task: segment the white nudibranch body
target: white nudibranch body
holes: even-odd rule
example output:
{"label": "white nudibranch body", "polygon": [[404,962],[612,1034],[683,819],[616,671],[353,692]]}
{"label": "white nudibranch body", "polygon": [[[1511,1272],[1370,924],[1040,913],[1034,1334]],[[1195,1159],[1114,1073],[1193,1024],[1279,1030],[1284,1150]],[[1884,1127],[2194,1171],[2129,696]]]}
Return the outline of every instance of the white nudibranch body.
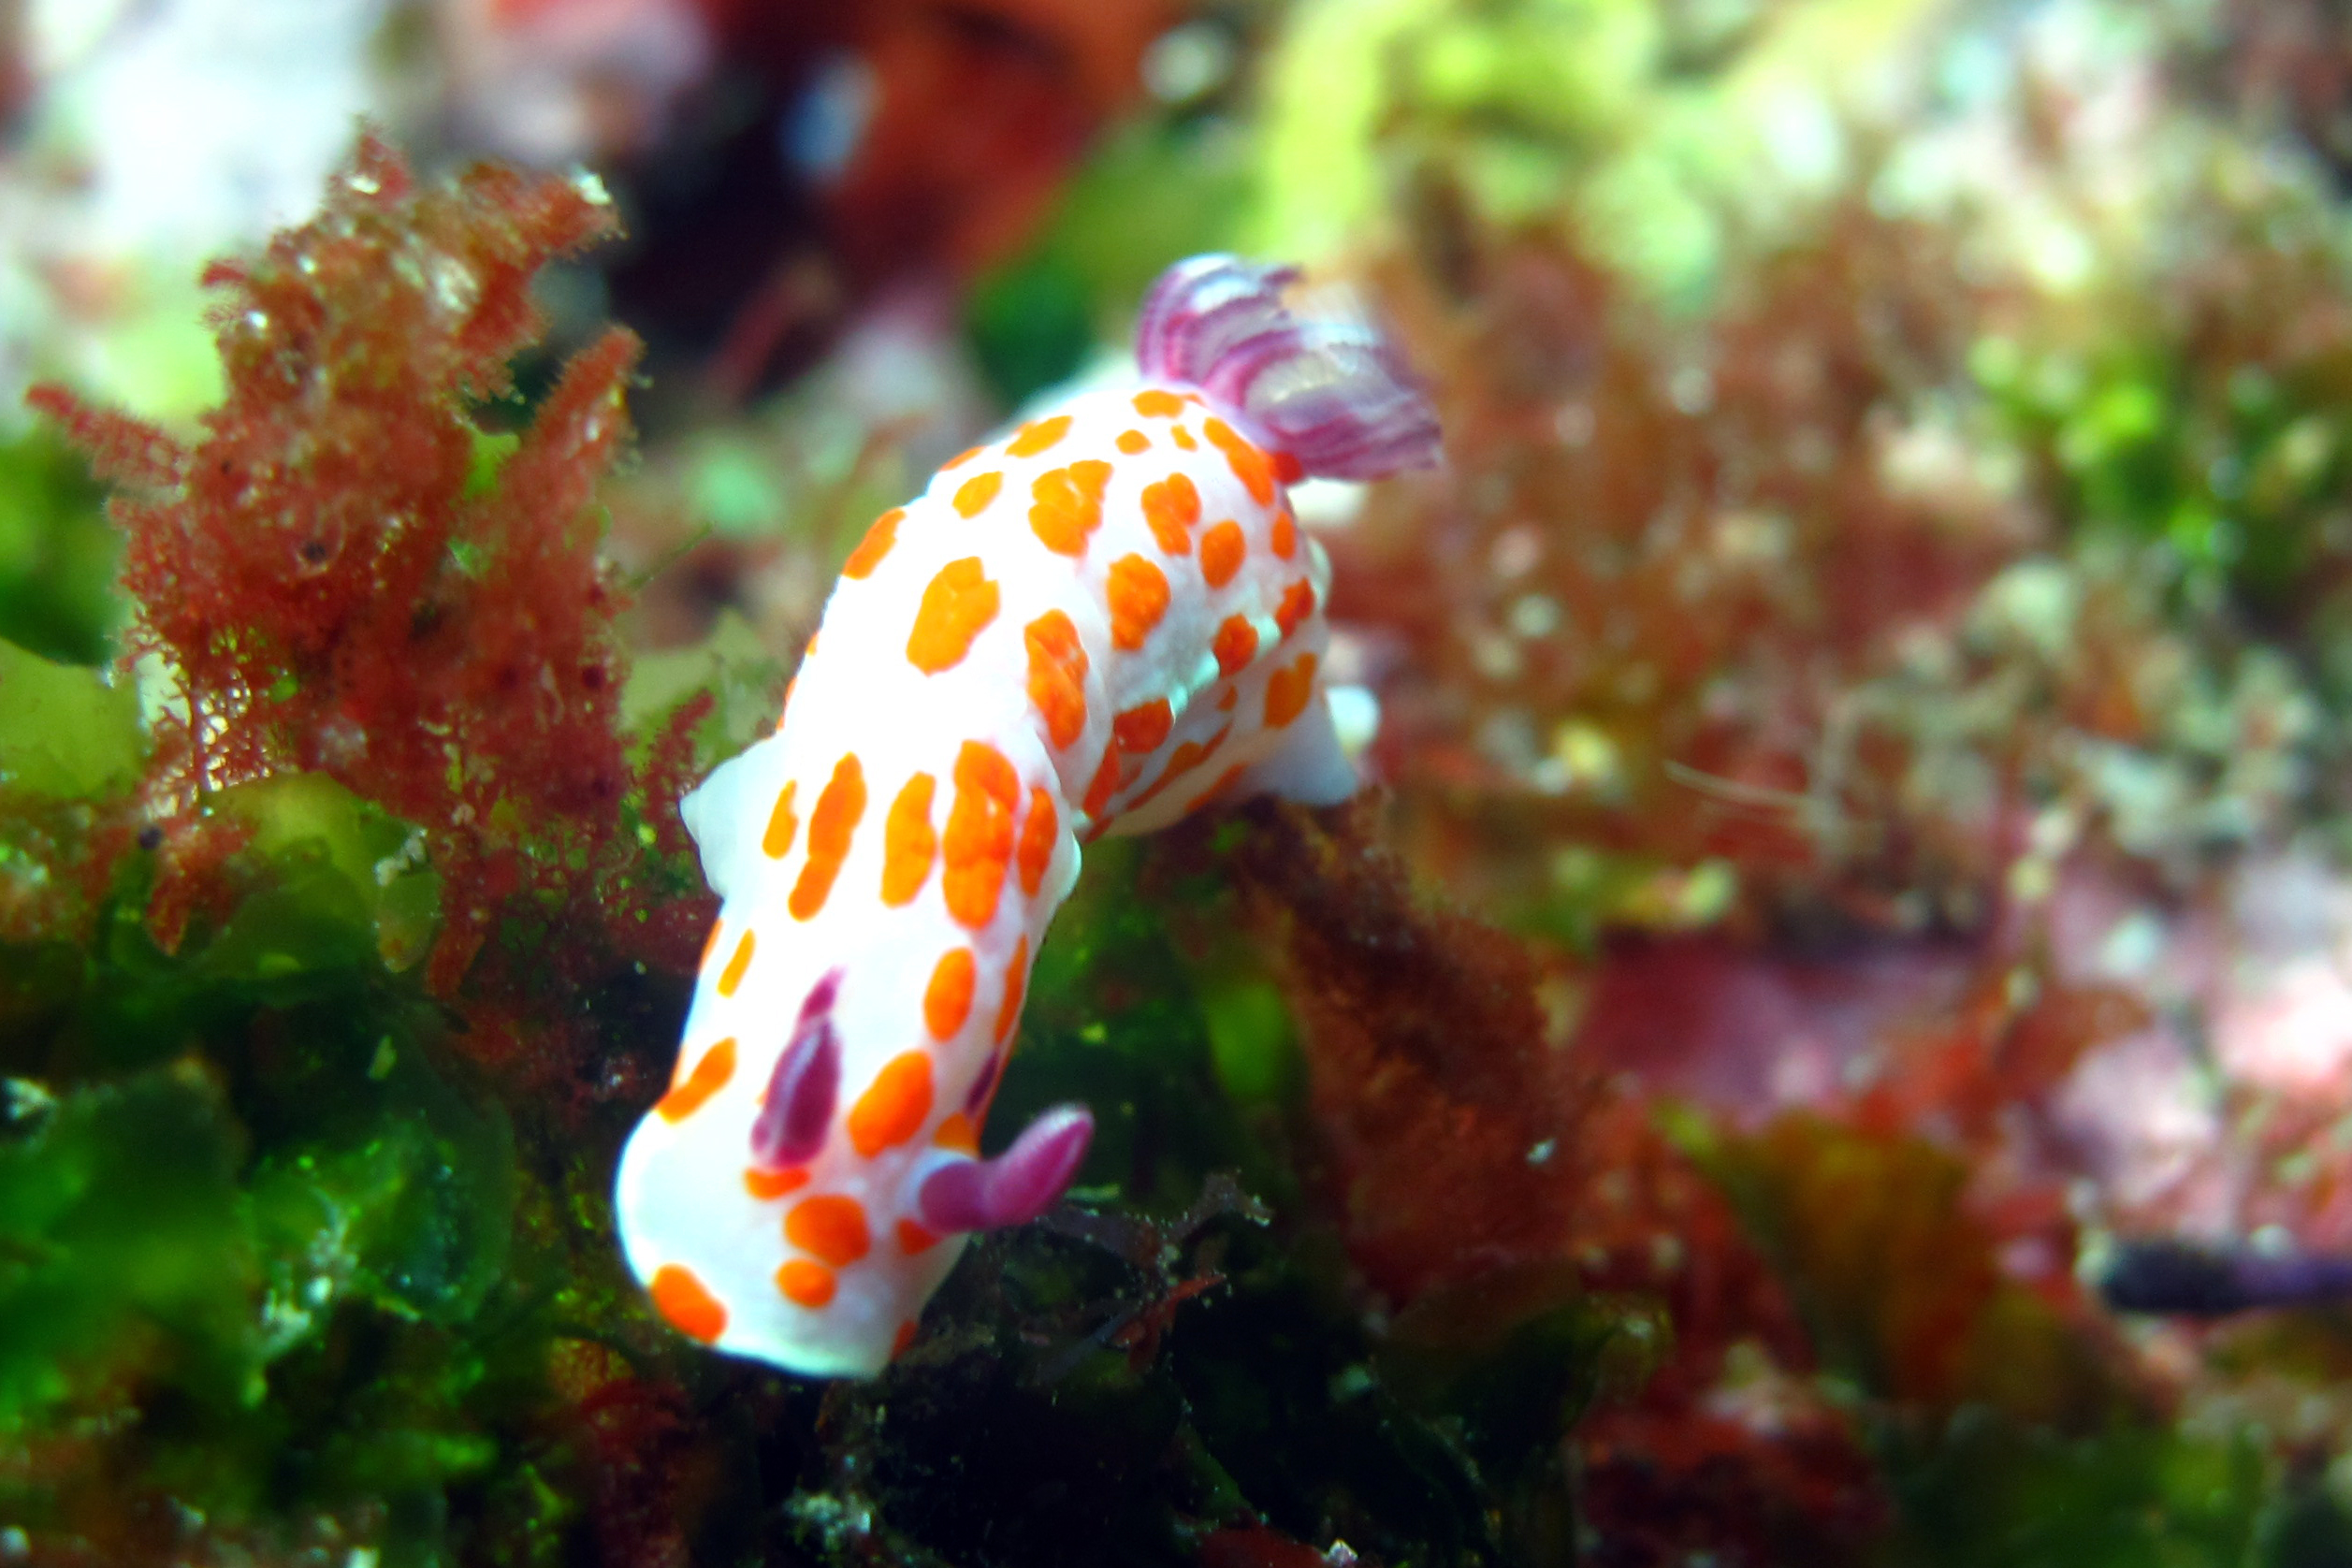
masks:
{"label": "white nudibranch body", "polygon": [[1093,836],[1152,831],[1206,803],[1264,792],[1328,804],[1356,789],[1321,681],[1328,560],[1292,515],[1284,484],[1306,472],[1361,478],[1435,460],[1435,418],[1370,327],[1293,317],[1280,300],[1292,274],[1212,255],[1179,264],[1156,284],[1139,327],[1140,385],[1084,393],[944,467],[920,498],[878,519],[847,563],[774,734],[715,771],[683,807],[721,909],[703,963],[672,1087],[630,1138],[617,1179],[617,1215],[630,1264],[671,1325],[716,1348],[813,1374],[873,1374],[903,1345],[970,1231],[1027,1221],[1056,1200],[1082,1161],[1093,1122],[1078,1106],[1046,1111],[1002,1154],[980,1160],[978,1137],[1014,1037],[1030,964]]}

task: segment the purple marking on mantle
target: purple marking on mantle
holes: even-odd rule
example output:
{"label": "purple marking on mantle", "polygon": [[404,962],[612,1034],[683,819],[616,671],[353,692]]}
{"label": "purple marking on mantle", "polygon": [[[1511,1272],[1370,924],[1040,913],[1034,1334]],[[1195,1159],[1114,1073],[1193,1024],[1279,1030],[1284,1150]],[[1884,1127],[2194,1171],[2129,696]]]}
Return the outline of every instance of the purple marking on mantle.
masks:
{"label": "purple marking on mantle", "polygon": [[821,1151],[838,1096],[842,1055],[831,1016],[844,971],[836,967],[818,981],[805,1001],[791,1038],[776,1063],[761,1111],[750,1130],[751,1160],[753,1167],[773,1172],[806,1163]]}

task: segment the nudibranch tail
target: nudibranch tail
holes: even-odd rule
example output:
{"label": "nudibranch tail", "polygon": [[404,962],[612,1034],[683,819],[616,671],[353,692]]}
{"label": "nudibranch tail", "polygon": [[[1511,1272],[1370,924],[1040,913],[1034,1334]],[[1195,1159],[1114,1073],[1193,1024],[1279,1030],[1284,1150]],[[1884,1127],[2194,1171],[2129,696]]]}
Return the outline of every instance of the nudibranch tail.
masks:
{"label": "nudibranch tail", "polygon": [[1064,1105],[1043,1111],[1003,1154],[987,1160],[962,1158],[941,1166],[924,1180],[917,1195],[921,1220],[933,1230],[945,1234],[998,1228],[1024,1224],[1043,1213],[1067,1191],[1083,1161],[1095,1129],[1092,1114],[1082,1105]]}
{"label": "nudibranch tail", "polygon": [[1231,255],[1211,254],[1182,261],[1165,272],[1146,299],[1137,328],[1137,357],[1145,375],[1197,385],[1214,402],[1234,410],[1306,474],[1363,480],[1438,461],[1439,426],[1433,408],[1413,381],[1387,336],[1371,323],[1343,315],[1299,315],[1285,303],[1285,291],[1300,277],[1296,269],[1256,265]]}

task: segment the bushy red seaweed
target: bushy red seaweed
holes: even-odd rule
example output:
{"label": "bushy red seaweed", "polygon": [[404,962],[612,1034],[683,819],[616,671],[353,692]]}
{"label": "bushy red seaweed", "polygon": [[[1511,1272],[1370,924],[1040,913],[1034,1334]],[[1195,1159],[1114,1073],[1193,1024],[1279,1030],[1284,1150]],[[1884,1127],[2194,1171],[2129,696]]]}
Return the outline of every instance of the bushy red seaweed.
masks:
{"label": "bushy red seaweed", "polygon": [[[1563,1264],[1576,1290],[1593,1299],[1655,1302],[1669,1332],[1639,1376],[1580,1423],[1570,1439],[1586,1478],[1586,1517],[1623,1563],[1677,1561],[1680,1548],[1752,1549],[1741,1561],[1842,1561],[1883,1526],[1888,1504],[1849,1420],[1809,1392],[1814,1355],[1796,1309],[1717,1183],[1660,1132],[1653,1103],[1571,1046],[1561,969],[1515,937],[1418,898],[1375,827],[1376,806],[1364,803],[1323,817],[1290,808],[1258,807],[1257,830],[1229,862],[1248,929],[1262,940],[1299,1019],[1309,1065],[1320,1188],[1364,1276],[1395,1305],[1443,1300],[1443,1316],[1484,1313]],[[1728,1381],[1741,1357],[1777,1372],[1783,1394],[1766,1412],[1745,1411]]]}
{"label": "bushy red seaweed", "polygon": [[671,807],[691,764],[685,711],[642,762],[632,762],[617,716],[623,665],[611,626],[626,597],[598,556],[597,486],[629,438],[622,395],[639,350],[632,334],[613,327],[575,355],[518,432],[487,432],[476,411],[514,393],[509,362],[544,330],[530,288],[544,265],[617,231],[611,205],[590,185],[486,165],[444,189],[420,188],[396,152],[367,135],[312,221],[279,234],[258,258],[213,265],[205,281],[223,295],[212,314],[229,390],[193,443],[44,386],[30,400],[66,426],[106,477],[129,489],[111,507],[126,536],[122,583],[136,603],[123,658],[166,684],[144,805],[165,836],[150,923],[167,948],[212,904],[215,870],[236,842],[206,808],[213,791],[290,771],[322,772],[419,829],[441,886],[441,923],[427,974],[438,991],[456,989],[501,916],[590,918],[622,949],[681,965],[690,958],[696,902],[651,895],[627,823],[641,820],[662,852],[686,849]]}

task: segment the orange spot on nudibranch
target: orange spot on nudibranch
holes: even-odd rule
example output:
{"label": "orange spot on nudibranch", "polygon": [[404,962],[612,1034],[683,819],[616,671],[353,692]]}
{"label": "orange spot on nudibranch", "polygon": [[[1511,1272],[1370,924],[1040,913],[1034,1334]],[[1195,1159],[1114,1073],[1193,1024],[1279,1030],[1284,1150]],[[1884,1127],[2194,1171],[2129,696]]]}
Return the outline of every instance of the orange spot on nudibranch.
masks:
{"label": "orange spot on nudibranch", "polygon": [[893,800],[885,820],[885,853],[881,882],[881,901],[894,908],[910,903],[927,880],[936,855],[937,839],[930,820],[936,782],[932,775],[919,772],[911,776]]}
{"label": "orange spot on nudibranch", "polygon": [[941,472],[951,471],[960,467],[980,455],[987,449],[984,444],[965,449],[941,465]]}
{"label": "orange spot on nudibranch", "polygon": [[1153,535],[1164,552],[1173,555],[1188,555],[1192,547],[1190,530],[1200,517],[1200,499],[1196,486],[1187,475],[1175,472],[1163,480],[1144,486],[1140,497],[1140,508]]}
{"label": "orange spot on nudibranch", "polygon": [[967,948],[951,949],[937,961],[924,994],[925,1024],[934,1038],[945,1041],[959,1032],[968,1017],[977,983],[977,965],[973,954]]}
{"label": "orange spot on nudibranch", "polygon": [[1315,592],[1311,583],[1303,579],[1289,586],[1285,591],[1275,612],[1275,617],[1283,637],[1287,638],[1312,615],[1315,604]]}
{"label": "orange spot on nudibranch", "polygon": [[933,1067],[930,1056],[920,1051],[904,1052],[884,1064],[873,1082],[853,1105],[846,1123],[852,1146],[861,1156],[868,1158],[914,1138],[928,1116],[933,1103]]}
{"label": "orange spot on nudibranch", "polygon": [[902,1322],[894,1332],[890,1356],[893,1361],[900,1357],[913,1343],[919,1331],[918,1322],[910,1319]]}
{"label": "orange spot on nudibranch", "polygon": [[1024,896],[1034,899],[1038,894],[1053,852],[1058,828],[1058,813],[1053,794],[1041,787],[1031,787],[1027,815],[1022,826],[1016,857],[1021,885]]}
{"label": "orange spot on nudibranch", "polygon": [[937,675],[962,661],[975,638],[996,617],[1000,601],[998,585],[985,576],[981,559],[976,556],[949,562],[938,571],[925,589],[907,646],[908,661],[926,675]]}
{"label": "orange spot on nudibranch", "polygon": [[900,1252],[908,1256],[918,1256],[936,1243],[940,1239],[937,1235],[911,1219],[900,1219],[895,1227],[895,1234]]}
{"label": "orange spot on nudibranch", "polygon": [[958,514],[966,518],[975,517],[994,501],[1002,486],[1003,477],[1002,472],[993,470],[974,475],[958,487],[952,498],[951,503]]}
{"label": "orange spot on nudibranch", "polygon": [[696,1111],[731,1080],[736,1065],[736,1040],[733,1036],[719,1039],[704,1053],[690,1073],[658,1102],[654,1110],[665,1120],[675,1124]]}
{"label": "orange spot on nudibranch", "polygon": [[1056,748],[1066,748],[1079,737],[1087,719],[1083,683],[1089,661],[1068,616],[1056,608],[1030,622],[1024,631],[1029,661],[1028,694],[1047,724],[1049,737]]}
{"label": "orange spot on nudibranch", "polygon": [[1131,456],[1138,455],[1149,449],[1150,438],[1141,431],[1133,428],[1123,431],[1115,440],[1115,444],[1122,453]]}
{"label": "orange spot on nudibranch", "polygon": [[1227,685],[1222,690],[1215,703],[1216,709],[1221,712],[1229,712],[1237,705],[1239,698],[1238,689]]}
{"label": "orange spot on nudibranch", "polygon": [[1185,405],[1178,396],[1164,389],[1153,388],[1137,393],[1132,399],[1132,405],[1138,414],[1147,417],[1173,417],[1183,413]]}
{"label": "orange spot on nudibranch", "polygon": [[729,1314],[690,1270],[672,1263],[657,1270],[648,1290],[657,1312],[679,1332],[706,1344],[717,1341],[724,1331]]}
{"label": "orange spot on nudibranch", "polygon": [[968,1154],[977,1154],[979,1147],[979,1134],[971,1120],[965,1112],[957,1111],[943,1119],[932,1140],[935,1147]]}
{"label": "orange spot on nudibranch", "polygon": [[781,1266],[774,1276],[780,1294],[799,1305],[813,1310],[827,1306],[836,1295],[837,1282],[832,1270],[821,1264],[803,1259],[794,1259]]}
{"label": "orange spot on nudibranch", "polygon": [[1246,617],[1237,614],[1227,617],[1220,625],[1212,640],[1212,649],[1222,675],[1229,677],[1247,665],[1256,654],[1258,639],[1256,628]]}
{"label": "orange spot on nudibranch", "polygon": [[1005,988],[993,1030],[993,1040],[1000,1045],[1011,1032],[1019,1018],[1025,986],[1028,956],[1028,941],[1025,935],[1019,939],[1006,973]]}
{"label": "orange spot on nudibranch", "polygon": [[1204,533],[1200,542],[1200,562],[1204,579],[1211,588],[1221,588],[1238,573],[1245,558],[1246,546],[1241,529],[1236,521],[1227,520],[1217,524]]}
{"label": "orange spot on nudibranch", "polygon": [[1140,648],[1163,617],[1169,601],[1169,587],[1164,572],[1140,555],[1129,554],[1111,564],[1105,588],[1111,616],[1114,646],[1129,652]]}
{"label": "orange spot on nudibranch", "polygon": [[955,767],[956,792],[943,841],[943,888],[950,915],[974,930],[985,925],[995,917],[1005,875],[1014,849],[1013,815],[1019,800],[1019,776],[999,750],[984,742],[965,741]]}
{"label": "orange spot on nudibranch", "polygon": [[1038,474],[1032,483],[1033,504],[1029,515],[1033,532],[1048,549],[1075,558],[1083,553],[1088,539],[1102,522],[1101,503],[1112,472],[1109,463],[1096,459],[1084,459]]}
{"label": "orange spot on nudibranch", "polygon": [[1175,445],[1182,450],[1190,452],[1198,450],[1198,443],[1186,427],[1180,424],[1173,427],[1170,431],[1170,437]]}
{"label": "orange spot on nudibranch", "polygon": [[754,933],[747,929],[740,937],[733,952],[720,975],[716,986],[717,994],[722,997],[733,997],[749,965],[755,948]]}
{"label": "orange spot on nudibranch", "polygon": [[1082,804],[1082,810],[1100,827],[1103,812],[1119,783],[1121,751],[1114,738],[1105,748],[1101,762],[1089,784]]}
{"label": "orange spot on nudibranch", "polygon": [[808,1171],[802,1168],[795,1167],[774,1171],[747,1167],[743,1174],[743,1183],[748,1194],[757,1200],[771,1201],[785,1196],[807,1184],[811,1178]]}
{"label": "orange spot on nudibranch", "polygon": [[871,1236],[864,1208],[856,1198],[838,1195],[819,1195],[802,1200],[786,1217],[785,1231],[788,1241],[835,1268],[845,1267],[865,1256],[871,1249]]}
{"label": "orange spot on nudibranch", "polygon": [[894,508],[884,513],[876,520],[844,564],[843,576],[863,580],[869,576],[893,545],[897,527],[906,515],[903,508]]}
{"label": "orange spot on nudibranch", "polygon": [[1302,461],[1287,451],[1277,451],[1270,454],[1270,461],[1274,478],[1285,485],[1297,483],[1306,475]]}
{"label": "orange spot on nudibranch", "polygon": [[1205,437],[1223,452],[1235,476],[1246,486],[1253,499],[1261,506],[1271,504],[1276,487],[1271,463],[1265,453],[1219,419],[1211,416],[1204,423]]}
{"label": "orange spot on nudibranch", "polygon": [[850,847],[855,829],[867,802],[861,762],[855,753],[846,753],[837,763],[832,777],[820,793],[810,819],[807,859],[787,902],[794,919],[806,922],[820,910]]}
{"label": "orange spot on nudibranch", "polygon": [[762,850],[771,859],[780,859],[789,851],[798,825],[793,807],[796,781],[788,781],[778,792],[762,840]]}
{"label": "orange spot on nudibranch", "polygon": [[724,924],[723,921],[715,921],[708,933],[697,965],[698,971],[708,968],[710,960],[718,946],[719,936]]}
{"label": "orange spot on nudibranch", "polygon": [[1023,426],[1006,447],[1008,456],[1024,457],[1041,454],[1056,444],[1067,432],[1072,423],[1071,415],[1063,414],[1031,422]]}
{"label": "orange spot on nudibranch", "polygon": [[1246,770],[1247,764],[1237,763],[1229,767],[1195,801],[1195,806],[1202,806],[1225,796],[1240,781]]}
{"label": "orange spot on nudibranch", "polygon": [[1286,508],[1278,514],[1271,530],[1270,545],[1275,555],[1285,561],[1294,558],[1297,544],[1297,527],[1293,514]]}
{"label": "orange spot on nudibranch", "polygon": [[1188,740],[1178,745],[1171,753],[1159,777],[1131,803],[1133,807],[1140,808],[1183,777],[1195,769],[1220,747],[1230,732],[1229,723],[1204,741]]}
{"label": "orange spot on nudibranch", "polygon": [[1172,728],[1173,715],[1169,703],[1163,696],[1117,715],[1113,723],[1113,733],[1121,750],[1139,755],[1155,751]]}
{"label": "orange spot on nudibranch", "polygon": [[1267,728],[1281,728],[1290,723],[1303,712],[1311,697],[1317,661],[1314,653],[1302,654],[1292,665],[1274,671],[1269,679],[1265,694],[1264,717]]}

